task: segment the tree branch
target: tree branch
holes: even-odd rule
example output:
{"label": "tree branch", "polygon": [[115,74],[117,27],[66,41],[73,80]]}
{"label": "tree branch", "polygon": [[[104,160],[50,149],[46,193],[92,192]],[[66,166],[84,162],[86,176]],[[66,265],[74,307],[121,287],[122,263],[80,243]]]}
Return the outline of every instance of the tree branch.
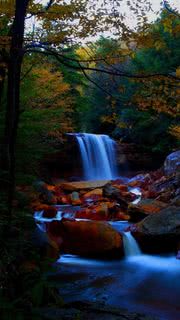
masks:
{"label": "tree branch", "polygon": [[26,76],[30,73],[34,66],[35,65],[31,65],[31,66],[25,73],[21,78],[20,81],[23,81]]}
{"label": "tree branch", "polygon": [[177,13],[179,12],[177,12],[172,9],[171,8],[167,2],[166,0],[163,0],[163,3],[166,10],[170,13],[175,15],[179,18],[180,18],[180,14]]}
{"label": "tree branch", "polygon": [[37,13],[30,13],[30,16],[26,17],[26,19],[29,19],[36,15],[42,14],[47,12],[52,6],[54,2],[54,0],[49,0],[49,1],[45,7],[45,10],[36,12]]}
{"label": "tree branch", "polygon": [[55,0],[49,0],[49,1],[46,6],[45,9],[46,11],[50,9],[49,8],[53,5],[54,1]]}
{"label": "tree branch", "polygon": [[[172,79],[179,81],[180,79],[180,78],[176,76],[173,74],[163,74],[165,73],[149,74],[145,75],[141,74],[131,74],[127,72],[121,72],[113,70],[113,71],[108,69],[92,67],[82,66],[83,70],[88,70],[90,71],[103,73],[116,76],[135,79],[146,79],[151,78],[162,77]],[[37,50],[35,45],[33,49],[29,48],[29,49],[24,51],[24,54],[29,53],[33,53],[31,52],[54,56],[58,60],[63,64],[68,67],[75,70],[80,70],[82,71],[79,65],[80,61],[76,59],[64,56],[63,54],[60,54],[56,52],[55,51],[40,45],[36,47],[44,50]],[[77,64],[75,65],[70,63],[73,62]]]}
{"label": "tree branch", "polygon": [[103,92],[105,93],[109,96],[114,99],[116,99],[116,101],[121,102],[120,99],[119,99],[115,97],[108,91],[102,87],[96,82],[89,77],[89,76],[83,68],[79,62],[79,66],[82,72],[88,81],[89,81],[93,84],[99,89]]}

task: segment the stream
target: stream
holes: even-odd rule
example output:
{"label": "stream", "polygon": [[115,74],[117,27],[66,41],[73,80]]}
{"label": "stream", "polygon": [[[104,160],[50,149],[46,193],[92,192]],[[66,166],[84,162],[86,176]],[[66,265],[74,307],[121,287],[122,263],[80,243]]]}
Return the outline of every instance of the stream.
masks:
{"label": "stream", "polygon": [[[94,302],[106,304],[121,308],[123,307],[131,311],[154,315],[163,320],[180,320],[180,261],[173,256],[156,256],[146,255],[142,253],[137,243],[130,233],[124,231],[130,224],[126,221],[109,221],[112,227],[123,235],[123,240],[125,255],[124,259],[110,261],[84,258],[67,254],[60,257],[56,264],[57,271],[54,275],[54,279],[65,302],[84,301]],[[116,156],[116,143],[108,135],[102,135],[86,133],[69,133],[69,135],[73,135],[77,141],[81,158],[83,171],[83,180],[93,181],[98,179],[109,180],[119,178],[119,173],[117,169]],[[62,216],[60,211],[64,212],[63,217],[73,217],[73,212],[80,208],[69,206],[64,207],[58,206],[58,212],[55,219],[61,220]],[[36,221],[42,231],[45,231],[45,221],[50,221],[50,219],[44,219],[41,212],[36,212],[35,217]],[[141,191],[137,188],[129,188],[131,192],[137,194],[137,199],[132,203],[137,203],[141,197]]]}
{"label": "stream", "polygon": [[[180,320],[180,262],[172,255],[167,256],[146,255],[141,252],[135,240],[130,235],[130,240],[127,232],[126,239],[124,239],[126,255],[124,259],[111,261],[83,258],[78,256],[65,254],[60,257],[56,264],[56,272],[53,277],[58,285],[59,291],[65,302],[83,301],[96,302],[111,305],[117,307],[125,308],[133,312],[148,313],[155,316],[163,320]],[[123,221],[118,221],[114,222],[110,222],[113,228],[120,232],[127,228],[130,223]],[[35,217],[41,226],[42,231],[43,221],[48,219],[42,218],[40,213],[36,213]],[[60,212],[57,218],[60,219]]]}

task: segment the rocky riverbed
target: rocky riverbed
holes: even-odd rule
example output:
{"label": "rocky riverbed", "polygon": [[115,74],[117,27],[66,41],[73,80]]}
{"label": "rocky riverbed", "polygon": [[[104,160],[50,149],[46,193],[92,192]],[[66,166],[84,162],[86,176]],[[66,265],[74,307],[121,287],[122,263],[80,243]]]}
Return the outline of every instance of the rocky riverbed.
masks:
{"label": "rocky riverbed", "polygon": [[[53,186],[41,181],[35,183],[31,205],[35,213],[36,221],[43,233],[44,240],[40,241],[47,247],[47,254],[56,261],[60,257],[57,266],[57,272],[50,276],[56,281],[62,296],[70,309],[57,310],[57,315],[64,313],[64,319],[73,319],[74,315],[78,317],[77,312],[82,318],[93,319],[148,319],[148,317],[140,314],[132,314],[125,311],[113,311],[112,307],[122,307],[134,312],[150,313],[151,317],[156,316],[160,319],[179,320],[178,298],[180,294],[179,283],[180,233],[180,180],[179,165],[180,153],[177,152],[168,156],[163,167],[158,170],[136,176],[130,179],[122,177],[109,181],[84,181],[74,182],[60,181]],[[141,255],[130,260],[127,260],[124,248],[123,232],[131,231],[131,233],[137,241],[142,251]],[[73,303],[81,301],[79,305]],[[52,313],[50,318],[54,319]]]}

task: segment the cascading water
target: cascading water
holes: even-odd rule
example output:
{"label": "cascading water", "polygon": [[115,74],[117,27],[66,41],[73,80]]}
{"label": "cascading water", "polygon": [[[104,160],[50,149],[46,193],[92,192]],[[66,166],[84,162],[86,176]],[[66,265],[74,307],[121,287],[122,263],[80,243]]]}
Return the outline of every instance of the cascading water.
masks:
{"label": "cascading water", "polygon": [[77,140],[79,147],[82,160],[83,169],[84,175],[84,180],[108,180],[115,179],[117,176],[116,160],[115,151],[115,141],[111,139],[108,135],[101,135],[95,134],[84,133],[80,134],[74,134]]}
{"label": "cascading water", "polygon": [[141,251],[136,241],[133,236],[132,236],[130,232],[125,232],[124,231],[123,236],[124,252],[126,257],[128,258],[129,257],[140,255],[141,255]]}

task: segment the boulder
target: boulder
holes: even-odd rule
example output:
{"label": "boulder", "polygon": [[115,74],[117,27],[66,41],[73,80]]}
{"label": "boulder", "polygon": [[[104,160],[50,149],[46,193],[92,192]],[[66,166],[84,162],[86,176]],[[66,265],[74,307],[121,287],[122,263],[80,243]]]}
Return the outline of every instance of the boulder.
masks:
{"label": "boulder", "polygon": [[113,200],[115,200],[120,204],[121,208],[126,209],[127,209],[128,205],[128,203],[136,199],[136,195],[130,192],[122,191],[118,188],[114,186],[110,183],[109,183],[105,185],[103,189],[103,196],[109,198]]}
{"label": "boulder", "polygon": [[83,208],[83,209],[77,211],[75,216],[77,217],[75,218],[87,219],[99,221],[107,221],[109,217],[108,214],[108,206],[106,202],[103,202],[97,205],[94,205],[87,208]]}
{"label": "boulder", "polygon": [[179,187],[180,183],[180,173],[177,172],[176,174],[166,177],[167,176],[162,176],[159,180],[155,181],[149,188],[149,190],[160,193],[170,191],[174,191]]}
{"label": "boulder", "polygon": [[135,225],[135,227],[132,227],[131,231],[134,236],[140,243],[144,249],[144,250],[152,252],[156,252],[175,251],[177,247],[177,244],[180,238],[180,208],[173,206],[166,208],[155,214],[150,215],[140,222]]}
{"label": "boulder", "polygon": [[171,197],[172,199],[173,192],[169,190],[170,191],[166,191],[160,194],[156,199],[156,200],[161,201],[165,203],[170,203]]}
{"label": "boulder", "polygon": [[118,189],[122,192],[128,192],[128,188],[127,185],[121,184],[117,184],[113,183],[113,186]]}
{"label": "boulder", "polygon": [[86,181],[72,182],[60,183],[59,185],[63,190],[68,191],[75,191],[86,190],[90,190],[98,188],[102,188],[103,186],[107,184],[108,181],[106,180],[99,180],[95,181]]}
{"label": "boulder", "polygon": [[61,251],[65,253],[74,254],[85,256],[95,256],[108,258],[113,257],[117,257],[121,256],[123,252],[123,248],[122,239],[121,235],[116,231],[108,224],[104,222],[86,221],[76,221],[65,220],[60,221],[55,221],[48,223],[47,231],[59,240],[61,237],[63,241],[61,247]]}
{"label": "boulder", "polygon": [[83,196],[83,200],[88,200],[97,201],[102,199],[103,192],[102,188],[99,188],[95,189],[84,194]]}
{"label": "boulder", "polygon": [[147,190],[148,186],[152,180],[151,179],[151,178],[150,174],[140,174],[132,178],[128,184],[129,187],[140,187]]}
{"label": "boulder", "polygon": [[71,195],[71,201],[72,205],[80,205],[82,203],[79,197],[79,193],[77,191],[73,191]]}
{"label": "boulder", "polygon": [[164,208],[167,207],[167,204],[160,201],[149,199],[144,199],[135,204],[129,204],[128,209],[128,214],[130,217],[131,221],[136,222],[140,221],[149,215],[158,213],[159,212]]}
{"label": "boulder", "polygon": [[52,206],[46,206],[48,207],[44,209],[43,213],[43,217],[46,218],[55,218],[57,214],[57,210],[58,212],[57,208],[56,208]]}
{"label": "boulder", "polygon": [[42,201],[43,202],[47,204],[56,204],[57,202],[57,200],[54,194],[54,186],[51,186],[42,181],[38,181],[34,183],[34,187],[37,192],[40,193],[40,196],[39,196]]}
{"label": "boulder", "polygon": [[165,160],[164,165],[164,171],[166,175],[169,175],[174,174],[180,170],[180,150],[179,150],[177,151],[176,151],[168,155]]}
{"label": "boulder", "polygon": [[180,196],[177,196],[171,200],[171,205],[175,206],[180,207]]}

